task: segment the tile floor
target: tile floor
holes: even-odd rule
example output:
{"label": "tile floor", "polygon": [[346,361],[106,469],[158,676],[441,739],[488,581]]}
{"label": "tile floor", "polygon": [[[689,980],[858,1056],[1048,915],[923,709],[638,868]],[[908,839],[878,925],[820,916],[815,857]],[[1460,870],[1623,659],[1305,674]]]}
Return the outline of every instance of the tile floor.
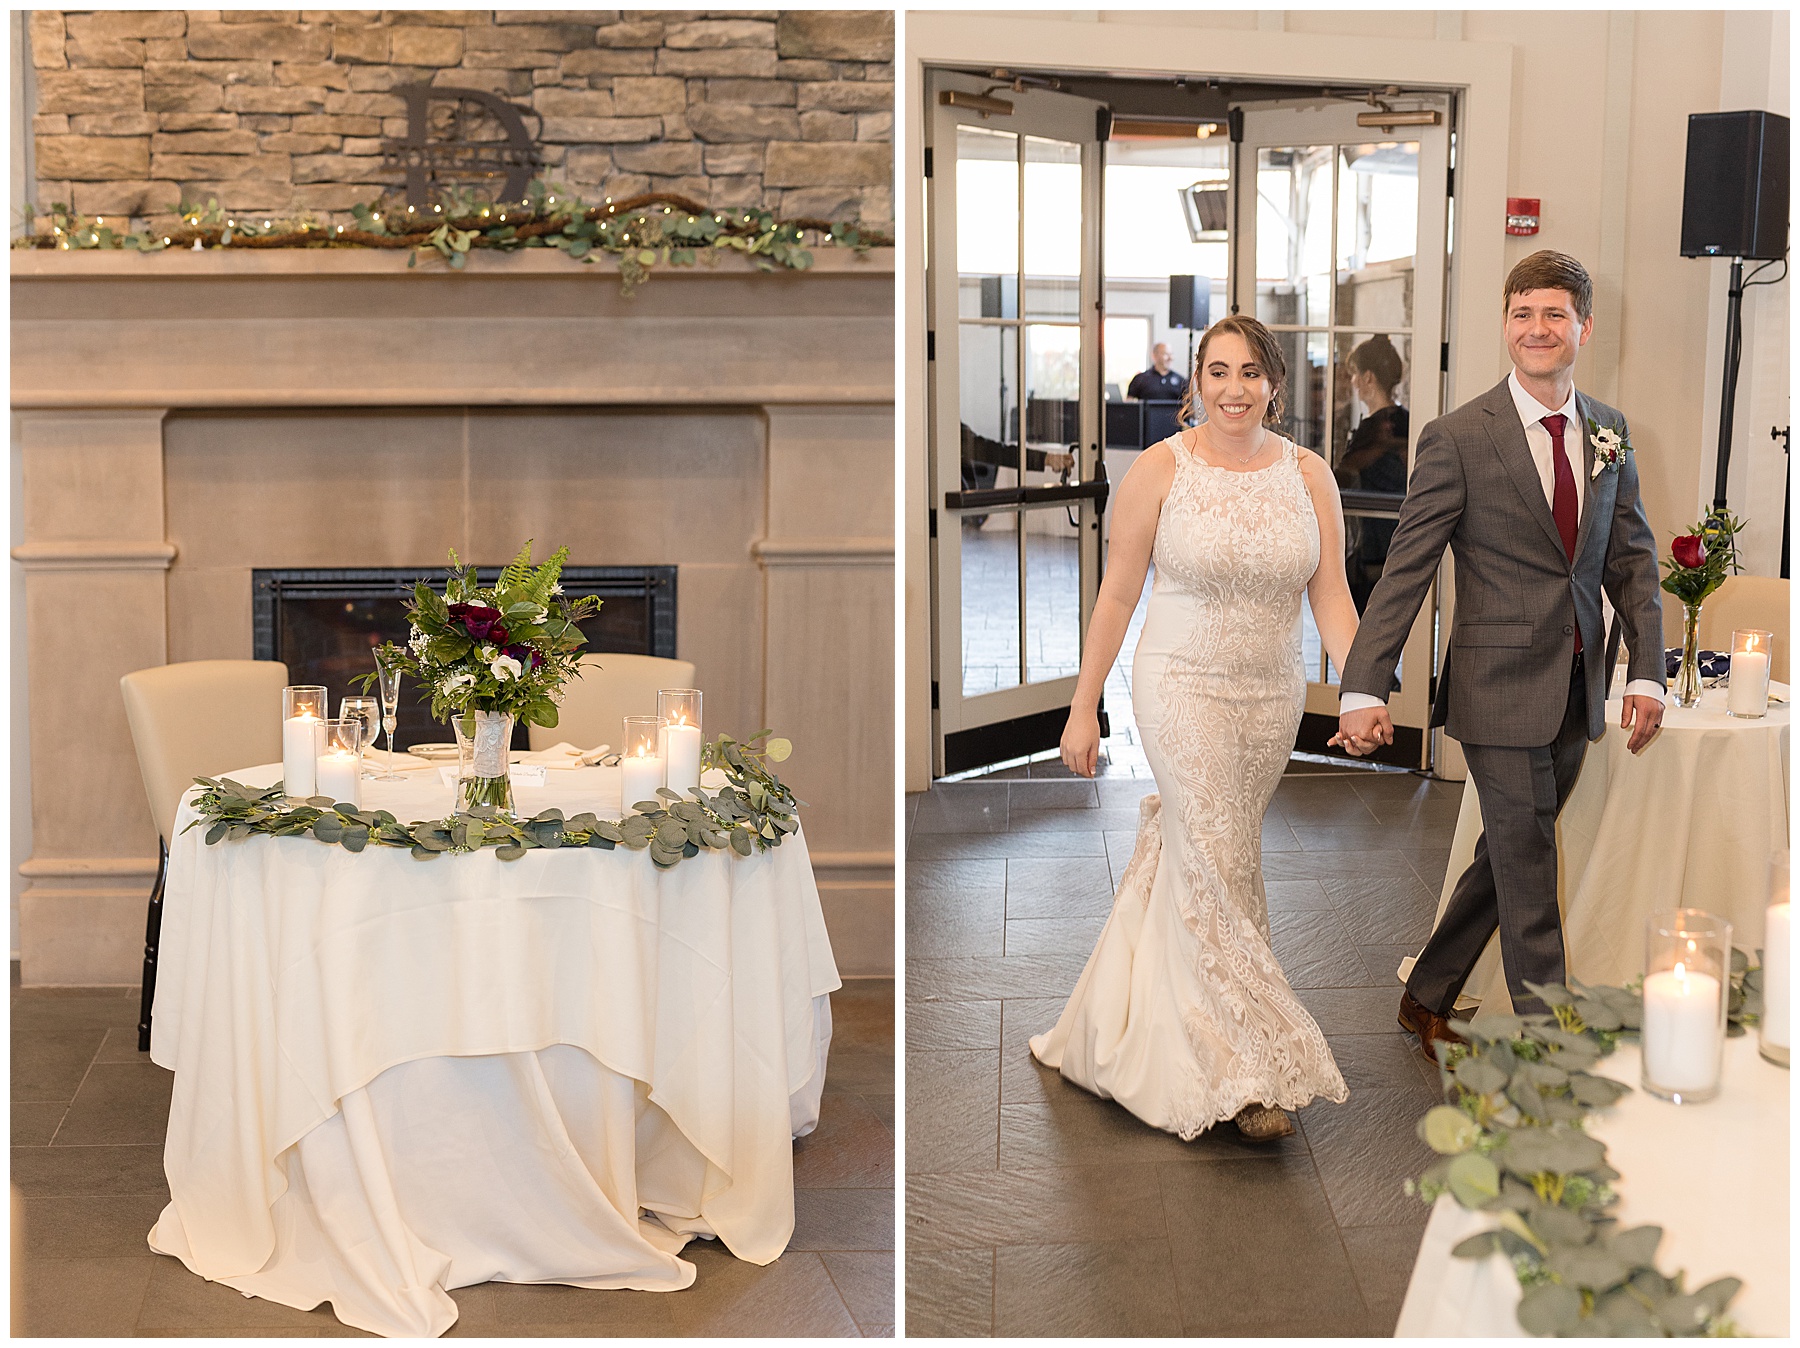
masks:
{"label": "tile floor", "polygon": [[[144,1238],[169,1198],[160,1159],[173,1076],[136,1051],[136,990],[20,990],[15,965],[12,998],[12,1182],[23,1199],[22,1308],[14,1306],[15,1333],[32,1336],[359,1336],[323,1307],[307,1313],[238,1293],[189,1273],[177,1260],[150,1252]],[[834,1036],[821,1124],[795,1147],[797,1226],[788,1253],[764,1269],[737,1260],[711,1242],[695,1242],[687,1254],[700,1268],[695,1286],[681,1293],[610,1292],[494,1283],[455,1290],[461,1315],[450,1336],[884,1336],[893,1334],[894,984],[889,980],[855,980],[833,997]]]}
{"label": "tile floor", "polygon": [[1430,1160],[1413,1126],[1436,1099],[1435,1072],[1396,1025],[1398,961],[1429,934],[1462,789],[1406,773],[1312,770],[1299,762],[1281,784],[1264,825],[1264,862],[1276,953],[1325,1033],[1352,1092],[1347,1104],[1316,1103],[1300,1111],[1297,1135],[1266,1148],[1245,1144],[1229,1123],[1185,1144],[1037,1066],[1025,1041],[1054,1023],[1104,922],[1136,829],[1138,800],[1154,786],[1135,746],[1115,737],[1108,771],[1094,783],[1071,778],[1054,758],[972,780],[942,784],[907,800],[907,1328],[909,1335],[1391,1335],[1427,1214],[1400,1186]]}

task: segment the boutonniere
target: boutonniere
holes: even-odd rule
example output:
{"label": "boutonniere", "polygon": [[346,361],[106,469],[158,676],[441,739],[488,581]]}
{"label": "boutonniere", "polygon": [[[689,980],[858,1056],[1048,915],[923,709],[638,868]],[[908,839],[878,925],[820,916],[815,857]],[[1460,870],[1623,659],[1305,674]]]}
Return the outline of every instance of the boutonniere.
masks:
{"label": "boutonniere", "polygon": [[1620,466],[1626,457],[1633,449],[1628,440],[1616,429],[1599,425],[1595,420],[1589,418],[1588,427],[1595,454],[1591,478],[1597,478],[1603,470]]}

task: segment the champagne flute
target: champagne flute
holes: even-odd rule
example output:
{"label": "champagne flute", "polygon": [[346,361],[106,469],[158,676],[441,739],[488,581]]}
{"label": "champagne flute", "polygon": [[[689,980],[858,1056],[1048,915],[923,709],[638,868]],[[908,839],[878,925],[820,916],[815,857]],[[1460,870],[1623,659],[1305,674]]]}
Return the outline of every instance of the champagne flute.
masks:
{"label": "champagne flute", "polygon": [[[397,727],[398,699],[402,671],[398,664],[392,663],[378,651],[374,654],[381,705],[382,725],[388,736],[388,752],[391,760],[394,754],[394,738]],[[376,774],[375,780],[400,780],[401,775],[392,768],[391,764],[381,773]]]}
{"label": "champagne flute", "polygon": [[[373,746],[382,724],[379,702],[374,698],[363,696],[342,698],[340,714],[343,719],[359,719],[363,725],[363,731],[360,738],[359,759],[365,759],[367,749]],[[365,771],[364,779],[372,779],[375,774]]]}

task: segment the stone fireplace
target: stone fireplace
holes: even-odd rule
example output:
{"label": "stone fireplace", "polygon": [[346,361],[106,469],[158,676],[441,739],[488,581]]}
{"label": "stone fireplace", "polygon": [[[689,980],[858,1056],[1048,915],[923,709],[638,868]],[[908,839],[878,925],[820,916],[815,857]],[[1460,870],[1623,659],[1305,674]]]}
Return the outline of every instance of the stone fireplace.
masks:
{"label": "stone fireplace", "polygon": [[774,725],[797,744],[784,773],[807,802],[806,828],[840,965],[848,975],[892,972],[893,827],[892,256],[821,251],[811,272],[764,276],[727,261],[712,269],[667,269],[627,300],[611,267],[531,255],[474,258],[466,275],[357,251],[130,255],[13,253],[14,561],[23,574],[23,618],[15,617],[15,679],[24,680],[29,712],[14,737],[29,789],[29,830],[14,827],[19,950],[27,984],[134,983],[156,843],[116,685],[121,674],[162,662],[257,655],[256,576],[323,569],[441,571],[450,547],[475,564],[501,565],[526,538],[570,547],[572,566],[676,570],[672,653],[695,662],[711,725],[733,732]]}

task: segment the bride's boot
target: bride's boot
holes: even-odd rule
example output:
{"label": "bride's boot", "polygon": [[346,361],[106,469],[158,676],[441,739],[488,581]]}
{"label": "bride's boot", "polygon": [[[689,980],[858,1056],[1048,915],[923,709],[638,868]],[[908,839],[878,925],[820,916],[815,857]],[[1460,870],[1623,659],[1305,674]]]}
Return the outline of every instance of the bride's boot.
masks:
{"label": "bride's boot", "polygon": [[1254,1102],[1247,1105],[1236,1114],[1234,1121],[1240,1132],[1246,1139],[1255,1142],[1271,1141],[1294,1134],[1295,1127],[1283,1110]]}

